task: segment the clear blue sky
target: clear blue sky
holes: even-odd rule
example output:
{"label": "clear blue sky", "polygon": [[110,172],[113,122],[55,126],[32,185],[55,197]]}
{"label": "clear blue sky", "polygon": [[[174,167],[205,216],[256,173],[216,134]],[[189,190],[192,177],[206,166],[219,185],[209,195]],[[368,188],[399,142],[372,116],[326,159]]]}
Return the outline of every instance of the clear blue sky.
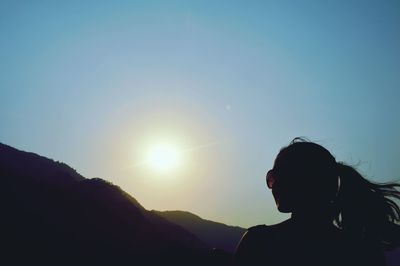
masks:
{"label": "clear blue sky", "polygon": [[[120,186],[135,197],[148,209],[179,209],[191,211],[205,218],[243,226],[280,221],[286,217],[275,210],[273,199],[265,186],[264,176],[279,149],[296,136],[305,136],[327,147],[340,160],[359,165],[361,171],[376,182],[400,178],[400,104],[400,1],[146,1],[0,1],[0,142],[66,162],[87,177],[101,176]],[[176,178],[157,176],[148,170],[128,166],[138,161],[143,144],[161,138],[172,139],[188,150],[184,167],[175,173]]]}

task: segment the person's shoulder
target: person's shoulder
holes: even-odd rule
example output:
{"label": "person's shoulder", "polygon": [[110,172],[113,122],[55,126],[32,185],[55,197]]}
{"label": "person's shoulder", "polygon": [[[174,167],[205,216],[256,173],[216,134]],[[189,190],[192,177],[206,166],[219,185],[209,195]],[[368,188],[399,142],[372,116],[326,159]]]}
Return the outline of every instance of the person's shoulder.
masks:
{"label": "person's shoulder", "polygon": [[246,231],[242,238],[242,241],[247,242],[257,243],[260,244],[266,242],[264,241],[269,241],[274,238],[278,235],[280,235],[280,233],[286,225],[285,223],[279,223],[281,224],[267,225],[263,224],[250,227]]}
{"label": "person's shoulder", "polygon": [[260,260],[262,258],[263,250],[264,239],[265,233],[269,228],[265,225],[256,225],[258,226],[253,226],[247,229],[243,235],[241,239],[234,255],[234,265],[256,265],[256,261]]}
{"label": "person's shoulder", "polygon": [[268,234],[269,228],[269,226],[266,226],[264,223],[263,225],[259,225],[253,226],[247,229],[245,233],[244,233],[240,242],[241,245],[253,245],[260,241],[262,239],[263,239],[266,234]]}
{"label": "person's shoulder", "polygon": [[284,230],[288,228],[291,228],[292,225],[290,220],[286,220],[284,221],[276,224],[270,225],[266,225],[264,224],[253,226],[247,229],[246,234],[251,234],[249,235],[258,234],[256,235],[261,234],[272,233],[278,231]]}
{"label": "person's shoulder", "polygon": [[268,226],[264,224],[260,225],[253,226],[247,229],[247,233],[256,233],[268,231],[270,226]]}
{"label": "person's shoulder", "polygon": [[234,256],[234,265],[257,265],[267,257],[272,261],[274,254],[274,239],[273,226],[268,226],[264,224],[262,225],[253,226],[247,229],[240,242]]}

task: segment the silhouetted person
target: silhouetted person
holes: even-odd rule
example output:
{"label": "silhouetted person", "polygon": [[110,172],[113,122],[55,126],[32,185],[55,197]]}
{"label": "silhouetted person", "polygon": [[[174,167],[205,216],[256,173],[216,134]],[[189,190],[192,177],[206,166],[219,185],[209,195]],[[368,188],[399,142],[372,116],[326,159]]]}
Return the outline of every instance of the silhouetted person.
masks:
{"label": "silhouetted person", "polygon": [[359,174],[354,168],[336,160],[327,149],[317,144],[297,138],[292,141],[290,145],[281,149],[275,160],[273,168],[268,171],[266,179],[268,186],[272,191],[278,210],[285,213],[292,213],[291,218],[279,224],[269,226],[261,225],[250,228],[244,235],[236,251],[234,258],[234,265],[266,265],[270,266],[281,265],[317,265],[321,266],[336,265],[375,265],[386,265],[383,250],[399,246],[400,232],[400,210],[395,201],[400,199],[400,192],[395,189],[400,185],[394,183],[378,184],[368,181]]}

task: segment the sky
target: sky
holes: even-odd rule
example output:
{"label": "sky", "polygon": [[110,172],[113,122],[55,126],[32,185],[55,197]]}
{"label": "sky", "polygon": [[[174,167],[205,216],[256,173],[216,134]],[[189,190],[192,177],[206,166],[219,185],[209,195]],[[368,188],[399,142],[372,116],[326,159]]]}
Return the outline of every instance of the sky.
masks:
{"label": "sky", "polygon": [[[99,177],[109,180],[131,194],[147,209],[190,211],[206,219],[247,227],[258,224],[274,224],[289,217],[277,211],[271,194],[265,184],[265,176],[279,150],[297,136],[304,136],[328,148],[337,159],[357,166],[364,175],[377,182],[389,181],[400,177],[400,119],[400,1],[392,1],[153,1],[2,1],[0,7],[0,142],[66,163],[88,178]],[[180,151],[180,164],[168,171],[161,171],[146,163],[147,153],[158,143],[167,143]]]}

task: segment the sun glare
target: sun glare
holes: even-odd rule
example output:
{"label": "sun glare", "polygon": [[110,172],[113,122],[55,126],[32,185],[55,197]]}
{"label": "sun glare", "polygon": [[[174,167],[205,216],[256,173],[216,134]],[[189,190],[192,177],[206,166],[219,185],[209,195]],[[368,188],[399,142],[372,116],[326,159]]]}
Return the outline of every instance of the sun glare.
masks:
{"label": "sun glare", "polygon": [[181,153],[178,148],[174,145],[169,143],[159,143],[154,145],[149,149],[147,161],[149,166],[155,170],[161,172],[165,172],[170,171],[178,167],[181,162],[182,158],[181,157]]}

